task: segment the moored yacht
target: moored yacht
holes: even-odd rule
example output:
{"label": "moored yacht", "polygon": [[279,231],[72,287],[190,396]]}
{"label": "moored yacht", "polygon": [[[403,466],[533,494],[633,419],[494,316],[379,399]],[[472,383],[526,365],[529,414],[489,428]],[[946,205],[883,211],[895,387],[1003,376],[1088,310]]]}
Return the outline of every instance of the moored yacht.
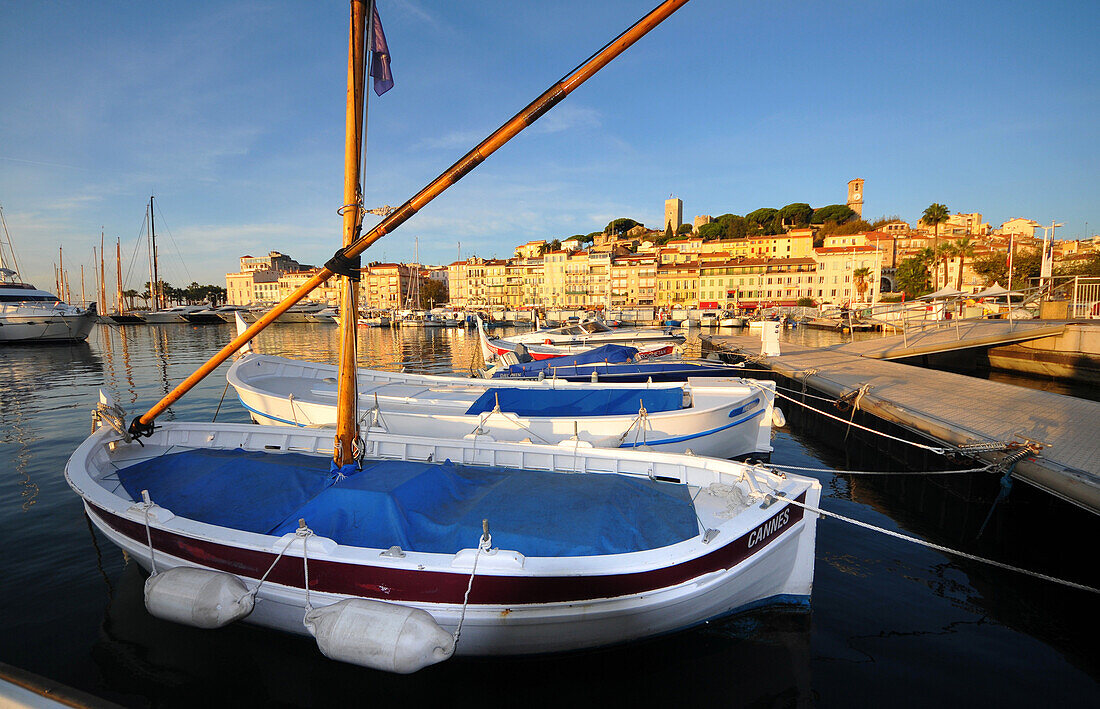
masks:
{"label": "moored yacht", "polygon": [[25,342],[66,342],[86,340],[98,317],[95,304],[90,304],[88,308],[81,308],[63,302],[55,295],[18,280],[16,271],[6,268],[0,268],[0,343]]}

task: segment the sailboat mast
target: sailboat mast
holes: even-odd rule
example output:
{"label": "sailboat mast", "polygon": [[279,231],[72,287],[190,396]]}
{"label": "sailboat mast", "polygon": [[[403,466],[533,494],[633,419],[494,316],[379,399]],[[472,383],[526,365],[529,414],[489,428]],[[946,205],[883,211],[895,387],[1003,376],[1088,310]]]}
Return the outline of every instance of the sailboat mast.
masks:
{"label": "sailboat mast", "polygon": [[117,282],[116,303],[116,309],[119,314],[125,313],[125,309],[123,291],[123,284],[121,270],[121,260],[120,239],[116,237],[116,278]]}
{"label": "sailboat mast", "polygon": [[104,261],[105,257],[104,244],[104,231],[101,227],[101,242],[99,254],[99,290],[100,312],[104,313],[108,313],[106,290]]}
{"label": "sailboat mast", "polygon": [[[664,0],[660,5],[547,90],[487,137],[378,224],[343,247],[317,272],[230,342],[147,411],[132,421],[128,430],[134,436],[147,436],[153,433],[153,421],[168,408],[285,312],[331,277],[359,269],[359,256],[375,242],[393,231],[527,127],[532,124],[596,73],[685,4],[689,0]],[[361,0],[352,0],[354,4],[361,6]]]}
{"label": "sailboat mast", "polygon": [[[6,243],[11,256],[11,268],[20,274],[20,271],[14,249],[12,244],[4,215],[2,206],[0,206],[0,224],[2,224]],[[0,244],[0,267],[8,267],[5,258],[2,246]]]}
{"label": "sailboat mast", "polygon": [[[348,246],[358,238],[361,226],[360,155],[363,133],[366,35],[365,31],[367,4],[364,0],[352,0],[351,7],[346,104],[345,141],[345,173],[343,209],[343,246]],[[358,314],[358,287],[359,273],[342,277],[343,284],[340,310],[341,338],[337,399],[337,421],[333,455],[334,464],[339,467],[353,463],[355,459],[354,442],[358,436],[356,411],[357,399],[357,358],[356,345]],[[354,268],[360,269],[359,258]]]}
{"label": "sailboat mast", "polygon": [[59,247],[59,266],[60,282],[59,295],[64,302],[69,302],[66,291],[67,286],[64,272],[63,261],[63,247]]}
{"label": "sailboat mast", "polygon": [[153,197],[151,194],[149,205],[149,217],[151,246],[152,268],[152,280],[150,288],[150,293],[155,302],[155,310],[163,309],[158,268],[158,259],[155,232],[155,224],[153,206]]}

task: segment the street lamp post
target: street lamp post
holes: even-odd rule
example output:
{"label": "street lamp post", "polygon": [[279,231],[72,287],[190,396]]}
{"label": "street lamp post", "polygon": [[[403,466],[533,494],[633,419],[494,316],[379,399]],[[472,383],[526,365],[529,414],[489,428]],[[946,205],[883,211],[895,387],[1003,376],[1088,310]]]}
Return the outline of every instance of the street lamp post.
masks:
{"label": "street lamp post", "polygon": [[1040,227],[1044,230],[1044,242],[1041,266],[1040,281],[1040,286],[1045,289],[1049,286],[1052,275],[1053,249],[1053,239],[1056,228],[1065,225],[1052,220],[1052,224],[1048,227],[1044,226]]}

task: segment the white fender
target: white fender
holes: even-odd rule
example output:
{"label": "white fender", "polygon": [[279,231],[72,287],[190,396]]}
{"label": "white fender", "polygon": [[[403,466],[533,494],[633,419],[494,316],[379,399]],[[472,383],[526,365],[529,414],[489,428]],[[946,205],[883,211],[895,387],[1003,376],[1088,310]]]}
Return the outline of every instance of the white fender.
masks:
{"label": "white fender", "polygon": [[144,592],[146,609],[156,618],[207,629],[219,628],[249,615],[254,608],[254,598],[242,581],[232,574],[205,569],[186,567],[176,567],[152,576],[146,581]]}
{"label": "white fender", "polygon": [[379,670],[403,674],[409,674],[451,657],[455,648],[454,637],[437,624],[430,614],[417,608],[367,599],[353,598],[310,611],[305,618],[305,626],[313,634],[322,653],[329,658]]}

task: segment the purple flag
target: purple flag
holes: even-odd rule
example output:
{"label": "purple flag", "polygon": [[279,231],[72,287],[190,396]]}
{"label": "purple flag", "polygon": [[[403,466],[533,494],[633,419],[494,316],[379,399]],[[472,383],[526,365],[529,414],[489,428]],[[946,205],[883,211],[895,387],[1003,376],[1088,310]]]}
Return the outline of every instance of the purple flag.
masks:
{"label": "purple flag", "polygon": [[374,79],[374,91],[380,96],[393,87],[394,83],[390,65],[390,55],[378,12],[376,3],[374,3],[372,17],[371,44],[370,49],[372,53],[369,73]]}

